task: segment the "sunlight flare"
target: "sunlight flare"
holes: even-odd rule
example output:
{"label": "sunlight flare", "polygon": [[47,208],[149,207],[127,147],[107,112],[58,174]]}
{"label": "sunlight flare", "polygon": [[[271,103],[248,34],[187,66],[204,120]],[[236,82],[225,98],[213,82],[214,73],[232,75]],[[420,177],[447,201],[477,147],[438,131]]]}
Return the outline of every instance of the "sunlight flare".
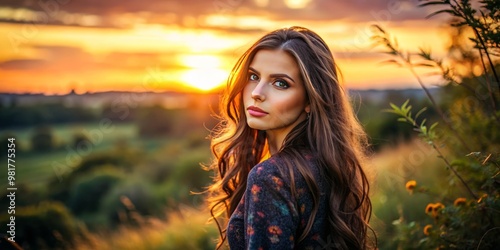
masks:
{"label": "sunlight flare", "polygon": [[188,55],[181,57],[181,64],[189,68],[181,73],[181,80],[187,85],[198,89],[204,91],[208,91],[213,89],[221,85],[228,76],[228,71],[221,69],[221,59],[218,57],[210,55]]}

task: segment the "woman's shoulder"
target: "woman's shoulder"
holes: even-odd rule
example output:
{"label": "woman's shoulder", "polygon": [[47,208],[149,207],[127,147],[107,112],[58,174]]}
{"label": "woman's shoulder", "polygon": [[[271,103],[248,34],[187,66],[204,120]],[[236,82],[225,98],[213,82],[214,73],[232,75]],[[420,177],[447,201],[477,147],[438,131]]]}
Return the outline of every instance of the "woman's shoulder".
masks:
{"label": "woman's shoulder", "polygon": [[[314,175],[319,175],[319,168],[317,163],[316,165],[316,159],[313,154],[309,151],[303,150],[304,151],[299,151],[297,155],[292,155],[284,153],[278,153],[263,161],[258,164],[252,168],[249,174],[249,178],[266,178],[264,177],[278,178],[282,179],[287,182],[291,180],[291,175],[294,174],[294,182],[301,181],[302,177],[300,173],[299,166],[301,164],[306,164],[305,168],[306,167],[312,171]],[[297,159],[300,157],[302,160]]]}

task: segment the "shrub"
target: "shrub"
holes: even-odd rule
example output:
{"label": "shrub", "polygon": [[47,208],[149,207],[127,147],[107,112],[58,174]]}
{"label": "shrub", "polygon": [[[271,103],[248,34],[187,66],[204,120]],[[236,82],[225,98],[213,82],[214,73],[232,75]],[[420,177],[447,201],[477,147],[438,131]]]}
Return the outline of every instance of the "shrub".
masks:
{"label": "shrub", "polygon": [[[28,249],[73,249],[75,240],[83,237],[86,231],[84,227],[78,223],[64,205],[57,202],[44,202],[35,206],[17,207],[16,211],[15,224],[16,234],[15,239],[18,244]],[[9,222],[9,216],[2,214],[0,217],[0,223],[3,229]],[[8,230],[2,230],[3,233]]]}
{"label": "shrub", "polygon": [[105,214],[112,226],[120,224],[125,224],[138,225],[141,221],[143,216],[159,216],[163,215],[161,210],[164,205],[161,199],[155,197],[153,188],[149,183],[142,181],[131,180],[114,187],[103,199],[100,210]]}
{"label": "shrub", "polygon": [[123,173],[113,168],[109,169],[105,169],[102,171],[98,171],[83,177],[74,184],[71,189],[69,199],[67,203],[72,212],[77,215],[84,213],[97,212],[103,197],[117,184],[125,178]]}
{"label": "shrub", "polygon": [[115,168],[127,172],[132,172],[133,168],[140,160],[139,153],[128,149],[94,153],[81,159],[77,166],[68,166],[73,168],[73,171],[59,179],[60,177],[54,177],[49,182],[49,193],[52,199],[65,202],[69,199],[69,192],[72,188],[72,186],[78,178],[99,170],[103,168]]}
{"label": "shrub", "polygon": [[[382,28],[375,26],[376,35],[373,37],[379,44],[383,44],[396,59],[390,61],[409,68],[425,91],[441,119],[442,125],[437,123],[430,125],[421,117],[425,108],[412,115],[412,108],[408,100],[400,106],[391,103],[391,112],[399,116],[399,121],[411,124],[421,137],[437,154],[448,171],[448,176],[441,180],[449,186],[445,189],[432,189],[411,180],[406,184],[411,193],[423,193],[431,195],[434,201],[428,204],[422,204],[421,211],[428,215],[424,220],[407,222],[403,218],[397,226],[399,230],[399,247],[413,246],[426,249],[493,249],[500,244],[499,234],[500,230],[500,134],[497,127],[500,122],[500,79],[497,66],[492,58],[499,55],[500,39],[499,33],[500,7],[495,0],[480,1],[479,10],[474,9],[469,1],[442,1],[423,1],[422,6],[433,5],[440,5],[443,9],[433,14],[448,13],[453,16],[452,27],[459,27],[459,33],[464,29],[470,29],[474,35],[467,40],[473,42],[466,47],[454,38],[452,55],[448,60],[432,58],[430,51],[422,49],[416,54],[401,51],[393,40]],[[413,68],[419,66],[430,67],[439,71],[442,77],[447,83],[446,94],[451,95],[442,103],[437,103]],[[465,63],[482,68],[483,72],[480,76],[470,73],[462,75],[452,71]],[[446,65],[444,61],[450,61],[456,64]],[[452,56],[457,54],[461,55],[457,58]],[[415,62],[416,56],[420,61]]]}
{"label": "shrub", "polygon": [[34,133],[31,138],[31,147],[33,151],[43,152],[48,151],[49,151],[55,148],[55,145],[53,132],[51,127],[47,126],[38,126],[40,127],[36,127]]}

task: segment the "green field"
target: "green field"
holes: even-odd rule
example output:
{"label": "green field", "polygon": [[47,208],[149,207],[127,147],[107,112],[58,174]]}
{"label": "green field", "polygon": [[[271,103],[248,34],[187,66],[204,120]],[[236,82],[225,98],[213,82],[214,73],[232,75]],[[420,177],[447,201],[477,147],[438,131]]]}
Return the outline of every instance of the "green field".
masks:
{"label": "green field", "polygon": [[[99,124],[93,123],[86,124],[57,125],[52,127],[57,148],[48,152],[29,152],[30,138],[33,134],[35,128],[26,128],[0,131],[0,135],[9,134],[14,136],[17,148],[15,161],[16,171],[16,185],[23,183],[35,188],[43,188],[47,181],[63,171],[60,168],[61,165],[72,168],[85,156],[93,153],[112,149],[121,145],[146,151],[151,151],[169,140],[165,138],[159,138],[145,139],[138,136],[136,125],[132,123],[126,124],[112,124],[109,130],[105,131],[99,128]],[[88,148],[82,147],[80,151],[76,151],[69,147],[72,143],[73,136],[79,133],[87,134],[90,139],[93,143]],[[3,191],[7,186],[7,171],[0,171],[0,187]]]}

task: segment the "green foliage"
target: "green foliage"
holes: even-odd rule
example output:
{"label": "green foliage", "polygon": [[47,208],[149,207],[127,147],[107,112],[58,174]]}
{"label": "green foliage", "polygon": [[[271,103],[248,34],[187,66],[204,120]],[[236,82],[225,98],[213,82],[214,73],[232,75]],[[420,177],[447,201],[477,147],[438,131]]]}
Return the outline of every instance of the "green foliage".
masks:
{"label": "green foliage", "polygon": [[84,134],[82,133],[75,133],[73,136],[73,140],[72,145],[73,149],[78,149],[78,146],[87,143],[91,143],[90,139]]}
{"label": "green foliage", "polygon": [[137,225],[140,221],[141,216],[161,216],[163,204],[160,203],[158,198],[154,196],[153,188],[151,184],[143,181],[131,180],[113,187],[103,199],[100,210],[106,215],[111,225],[128,224]]}
{"label": "green foliage", "polygon": [[78,215],[84,213],[93,213],[97,212],[103,198],[109,191],[111,189],[121,181],[125,179],[125,175],[114,168],[110,168],[106,169],[104,166],[104,169],[85,176],[72,185],[68,202],[68,206],[74,214]]}
{"label": "green foliage", "polygon": [[55,148],[55,140],[54,138],[52,129],[48,126],[40,126],[35,129],[34,133],[31,138],[31,147],[33,151],[42,152],[50,151],[51,150]]}
{"label": "green foliage", "polygon": [[0,119],[3,123],[0,123],[0,129],[33,126],[44,124],[57,124],[74,122],[83,122],[95,120],[96,117],[91,110],[76,106],[70,107],[66,106],[61,102],[53,103],[41,104],[30,106],[20,106],[14,105],[7,108],[3,108],[0,113]]}
{"label": "green foliage", "polygon": [[102,152],[96,152],[91,154],[86,157],[83,157],[75,153],[65,157],[72,157],[76,160],[80,160],[77,166],[65,166],[68,168],[73,169],[68,174],[61,177],[55,175],[49,183],[49,190],[51,194],[51,198],[59,201],[66,202],[69,198],[69,192],[77,179],[85,175],[101,169],[104,167],[109,168],[115,168],[121,171],[127,172],[131,172],[140,159],[140,152],[132,150],[127,148],[122,150],[113,150]]}
{"label": "green foliage", "polygon": [[167,110],[160,106],[153,106],[151,107],[144,108],[141,111],[140,118],[138,123],[139,127],[139,135],[146,137],[164,136],[172,133],[173,127],[173,121],[179,119],[175,117],[175,111]]}
{"label": "green foliage", "polygon": [[[449,187],[445,189],[432,189],[413,180],[407,182],[406,187],[410,193],[423,193],[434,196],[438,203],[429,203],[423,211],[428,215],[427,220],[409,221],[403,219],[396,225],[399,231],[395,238],[399,239],[399,246],[414,246],[419,249],[448,249],[452,248],[467,249],[493,249],[500,244],[499,234],[500,230],[500,138],[498,130],[500,122],[500,81],[493,57],[498,54],[500,41],[498,34],[500,19],[498,1],[481,1],[479,10],[474,9],[469,1],[425,1],[421,6],[435,5],[445,7],[431,15],[446,13],[454,17],[451,26],[472,29],[474,36],[469,38],[477,54],[461,46],[459,51],[465,55],[461,58],[469,58],[468,65],[481,67],[483,71],[481,76],[469,75],[460,75],[452,70],[456,65],[444,65],[444,59],[434,59],[429,51],[421,49],[419,53],[401,52],[395,41],[380,26],[375,26],[374,40],[388,49],[388,53],[396,58],[388,61],[410,69],[428,95],[431,102],[445,126],[438,126],[436,122],[430,126],[426,125],[426,119],[418,120],[425,110],[421,110],[412,116],[412,108],[407,101],[400,106],[392,104],[389,112],[397,114],[400,121],[411,124],[418,133],[433,149],[449,171],[448,176],[442,180]],[[437,69],[441,76],[448,84],[444,91],[447,96],[442,103],[437,103],[413,69],[422,66]],[[416,54],[421,61],[416,62],[412,59]],[[463,61],[449,60],[455,63],[463,63]]]}
{"label": "green foliage", "polygon": [[409,99],[399,107],[392,103],[389,103],[393,110],[385,110],[388,112],[394,113],[400,116],[397,121],[408,123],[414,127],[415,131],[417,131],[421,137],[425,139],[427,143],[432,144],[437,136],[435,130],[434,130],[438,123],[434,123],[428,128],[426,124],[427,119],[423,119],[420,123],[417,123],[417,120],[421,114],[427,110],[427,108],[423,108],[417,112],[414,118],[411,112],[412,106],[407,104],[409,104]]}
{"label": "green foliage", "polygon": [[[16,209],[15,221],[16,241],[20,246],[27,246],[27,249],[73,249],[76,240],[84,237],[85,229],[74,218],[63,204],[55,202],[43,202],[36,206],[18,207]],[[3,213],[0,217],[0,223],[4,229],[9,222],[9,216]],[[8,230],[2,230],[3,233]]]}

